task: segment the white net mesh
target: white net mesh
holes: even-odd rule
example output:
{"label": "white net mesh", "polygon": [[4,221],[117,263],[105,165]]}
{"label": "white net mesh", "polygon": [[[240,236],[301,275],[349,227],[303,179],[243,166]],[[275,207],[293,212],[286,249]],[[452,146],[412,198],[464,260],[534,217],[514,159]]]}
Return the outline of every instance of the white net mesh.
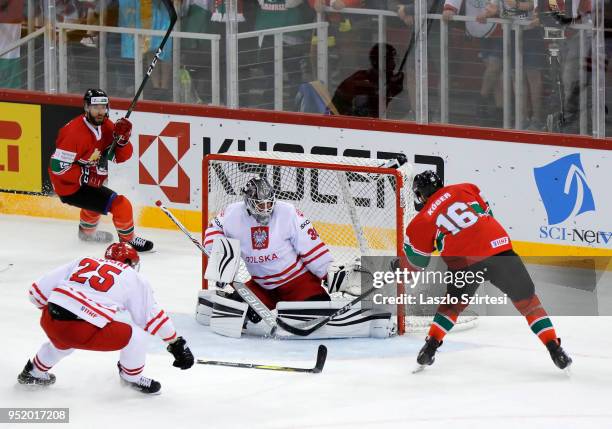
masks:
{"label": "white net mesh", "polygon": [[[399,173],[374,174],[371,167],[379,167],[384,161],[367,159],[309,155],[266,153],[266,159],[261,158],[261,153],[251,154],[243,152],[226,154],[232,156],[239,156],[245,161],[229,160],[214,160],[209,163],[208,218],[207,223],[226,205],[243,199],[239,192],[250,178],[261,175],[265,176],[274,188],[277,199],[289,202],[302,211],[313,223],[323,241],[329,246],[336,261],[340,263],[348,262],[362,255],[396,255],[401,245],[397,239],[397,218],[403,214],[403,208],[397,205],[397,175],[401,174],[410,183],[411,166],[404,167]],[[300,166],[265,164],[278,159],[298,162]],[[402,197],[411,195],[402,191]],[[340,170],[350,166],[350,171]]]}

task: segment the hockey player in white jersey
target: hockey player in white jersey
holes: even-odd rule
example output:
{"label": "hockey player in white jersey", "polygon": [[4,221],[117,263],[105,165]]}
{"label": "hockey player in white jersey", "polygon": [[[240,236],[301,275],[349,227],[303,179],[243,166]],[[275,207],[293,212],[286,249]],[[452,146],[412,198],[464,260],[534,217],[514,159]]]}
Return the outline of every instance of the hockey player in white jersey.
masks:
{"label": "hockey player in white jersey", "polygon": [[326,279],[328,268],[333,260],[328,248],[318,235],[314,227],[304,214],[289,203],[275,200],[273,188],[264,177],[256,177],[249,180],[242,191],[245,200],[229,205],[214,218],[205,232],[204,243],[206,251],[210,254],[214,240],[220,236],[239,240],[241,244],[241,254],[251,278],[246,284],[268,308],[273,309],[279,301],[330,301],[329,293],[322,286],[322,280]]}
{"label": "hockey player in white jersey", "polygon": [[[137,270],[139,263],[138,253],[126,242],[111,244],[107,249],[104,258],[79,258],[52,271],[33,283],[29,290],[29,300],[42,311],[40,323],[49,340],[43,344],[32,360],[28,361],[18,378],[19,384],[49,385],[55,383],[55,376],[48,371],[76,349],[96,351],[121,351],[118,366],[120,377],[123,383],[144,393],[151,394],[159,393],[161,386],[159,382],[141,375],[144,369],[148,335],[157,336],[167,344],[167,350],[174,356],[173,366],[186,370],[194,364],[194,358],[184,339],[178,335],[171,320],[155,300],[149,283]],[[118,315],[124,311],[128,312],[132,322],[118,321]]]}
{"label": "hockey player in white jersey", "polygon": [[[269,309],[276,309],[278,315],[291,321],[312,319],[329,314],[347,302],[331,301],[328,291],[323,285],[332,285],[329,292],[345,292],[344,288],[352,287],[348,281],[338,281],[339,278],[349,279],[348,268],[335,265],[329,249],[319,236],[315,228],[302,212],[289,203],[275,200],[274,190],[265,177],[252,177],[241,190],[244,200],[228,205],[212,220],[205,232],[203,245],[207,254],[211,255],[215,241],[222,237],[240,241],[240,254],[251,277],[245,284],[261,301]],[[203,290],[199,295],[196,317],[199,323],[210,326],[213,331],[225,336],[240,337],[244,329],[253,335],[266,335],[270,333],[258,314],[245,303],[237,292],[226,294]],[[387,336],[393,329],[389,313],[372,315],[356,309],[353,313],[348,313],[342,322],[332,323],[317,333],[322,338],[360,336],[369,336],[376,330],[376,336]],[[377,334],[384,329],[384,334]]]}

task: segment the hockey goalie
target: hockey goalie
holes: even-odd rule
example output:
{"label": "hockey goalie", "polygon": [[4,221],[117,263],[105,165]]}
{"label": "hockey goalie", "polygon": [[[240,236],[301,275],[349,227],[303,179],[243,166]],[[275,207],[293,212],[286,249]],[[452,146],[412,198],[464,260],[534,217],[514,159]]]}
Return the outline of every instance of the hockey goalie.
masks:
{"label": "hockey goalie", "polygon": [[[291,324],[309,321],[328,315],[346,304],[348,300],[331,300],[330,293],[337,292],[360,294],[360,283],[352,268],[335,265],[329,249],[305,215],[291,204],[275,199],[274,190],[265,177],[254,177],[249,180],[241,191],[244,200],[229,205],[219,212],[206,229],[203,243],[209,259],[205,277],[222,287],[232,283],[240,265],[240,256],[251,278],[244,284],[268,309],[273,310],[286,322]],[[270,335],[272,328],[244,301],[239,293],[222,288],[215,290],[204,290],[199,293],[196,318],[199,323],[210,326],[211,330],[219,334],[238,338],[244,333],[255,335]],[[306,338],[385,337],[392,335],[395,329],[390,312],[373,314],[373,310],[363,310],[357,304],[351,310],[312,333]],[[279,329],[278,335],[292,337],[289,333]]]}

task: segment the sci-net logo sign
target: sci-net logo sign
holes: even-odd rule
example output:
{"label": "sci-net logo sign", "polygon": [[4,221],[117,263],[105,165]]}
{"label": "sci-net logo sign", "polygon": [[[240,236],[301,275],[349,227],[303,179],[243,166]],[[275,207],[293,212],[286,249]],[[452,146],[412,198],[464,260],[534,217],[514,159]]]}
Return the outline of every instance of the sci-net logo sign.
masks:
{"label": "sci-net logo sign", "polygon": [[612,242],[612,231],[598,231],[576,227],[569,227],[561,225],[564,221],[572,221],[584,213],[596,211],[594,198],[578,152],[561,158],[541,167],[534,168],[534,178],[547,215],[548,225],[540,225],[540,238],[572,242],[579,244],[592,244],[609,246]]}

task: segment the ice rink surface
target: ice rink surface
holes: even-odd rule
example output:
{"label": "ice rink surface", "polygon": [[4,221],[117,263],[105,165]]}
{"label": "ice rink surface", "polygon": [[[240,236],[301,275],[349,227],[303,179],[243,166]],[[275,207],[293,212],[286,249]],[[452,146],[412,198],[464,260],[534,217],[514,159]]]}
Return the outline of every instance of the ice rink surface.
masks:
{"label": "ice rink surface", "polygon": [[[120,386],[116,365],[118,354],[77,351],[53,368],[58,382],[46,389],[27,389],[16,384],[16,376],[46,338],[38,323],[39,311],[26,299],[29,285],[47,271],[76,257],[102,255],[106,245],[78,242],[76,222],[0,215],[0,331],[3,335],[0,357],[0,407],[69,407],[70,427],[89,428],[309,428],[556,428],[612,428],[612,317],[553,317],[564,347],[575,361],[570,376],[557,369],[522,317],[481,317],[477,328],[449,334],[433,367],[413,375],[416,354],[423,342],[423,334],[386,339],[334,340],[323,342],[330,349],[326,366],[322,374],[287,373],[197,365],[185,372],[171,366],[172,359],[158,339],[151,337],[145,375],[162,382],[162,395],[150,397]],[[319,341],[304,340],[228,339],[210,333],[192,318],[200,282],[200,254],[179,231],[140,229],[137,233],[155,242],[156,252],[141,255],[141,270],[152,283],[159,303],[171,314],[180,334],[186,338],[195,356],[199,358],[312,367]],[[112,230],[112,225],[104,224],[103,229]]]}

